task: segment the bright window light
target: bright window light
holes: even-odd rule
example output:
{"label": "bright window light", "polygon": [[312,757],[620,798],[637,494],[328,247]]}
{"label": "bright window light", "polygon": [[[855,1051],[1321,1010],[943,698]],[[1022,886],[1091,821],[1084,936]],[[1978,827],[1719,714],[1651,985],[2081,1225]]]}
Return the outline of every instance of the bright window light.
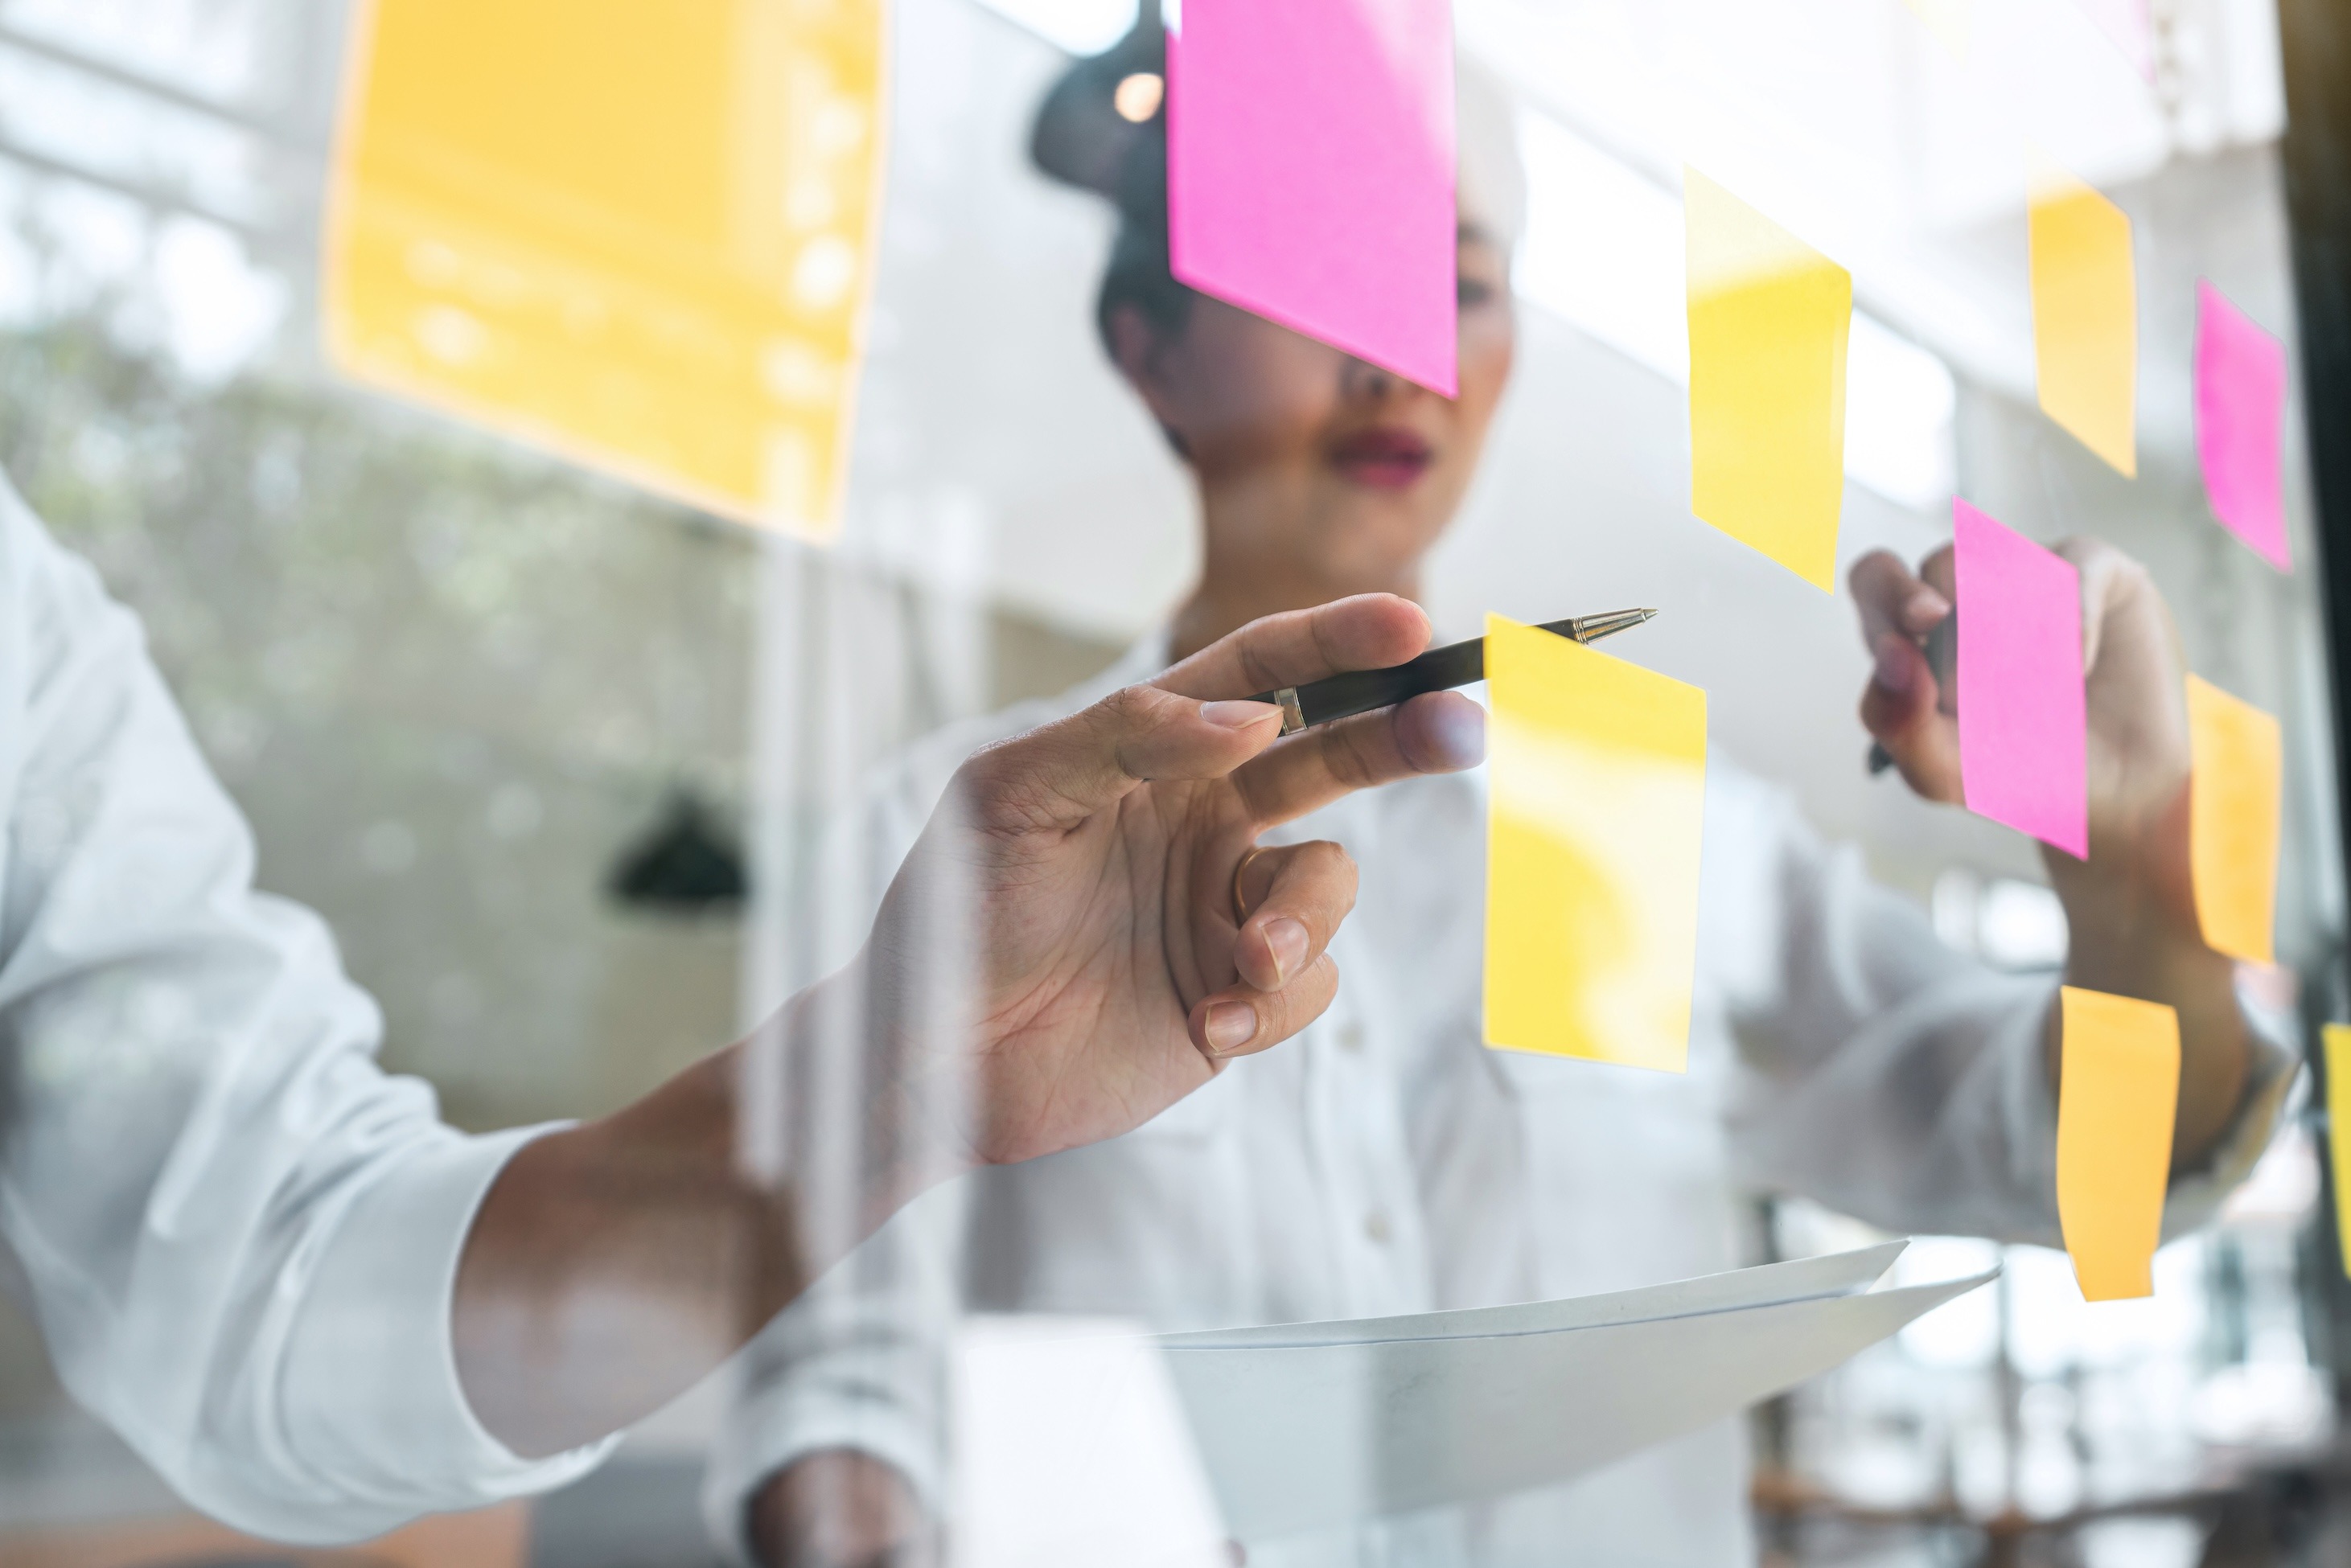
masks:
{"label": "bright window light", "polygon": [[1074,56],[1091,56],[1109,48],[1132,30],[1138,15],[1138,0],[978,0],[981,4]]}
{"label": "bright window light", "polygon": [[[1547,115],[1528,109],[1519,122],[1528,187],[1527,225],[1513,271],[1517,294],[1661,375],[1686,385],[1687,357],[1683,223],[1679,196],[1629,168]],[[1856,311],[1849,341],[1845,465],[1849,477],[1898,504],[1921,510],[1938,506],[1953,490],[1955,381],[1943,360],[1866,315]]]}
{"label": "bright window light", "polygon": [[1849,477],[1896,503],[1920,511],[1937,507],[1949,499],[1955,485],[1953,425],[1957,393],[1951,371],[1941,358],[1858,310],[1853,318],[1848,348],[1845,447],[1845,467]]}
{"label": "bright window light", "polygon": [[1660,188],[1545,115],[1530,111],[1520,116],[1520,140],[1529,188],[1526,227],[1513,270],[1516,292],[1645,366],[1682,383],[1687,377],[1683,223],[1678,195]]}

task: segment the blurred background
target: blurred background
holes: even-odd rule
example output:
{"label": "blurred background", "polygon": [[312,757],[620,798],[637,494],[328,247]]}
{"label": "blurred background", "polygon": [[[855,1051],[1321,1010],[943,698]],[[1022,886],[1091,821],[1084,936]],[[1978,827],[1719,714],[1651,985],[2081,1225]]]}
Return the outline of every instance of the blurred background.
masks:
{"label": "blurred background", "polygon": [[[808,878],[814,827],[907,737],[1102,670],[1184,592],[1195,547],[1185,488],[1157,434],[1100,357],[1090,316],[1110,214],[1029,168],[1028,116],[1069,55],[1106,48],[1134,23],[1133,0],[899,0],[893,20],[889,173],[869,351],[841,539],[820,550],[701,514],[334,379],[318,341],[318,234],[349,17],[337,0],[0,0],[0,463],[50,526],[145,617],[156,655],[259,837],[264,885],[319,908],[390,1019],[386,1063],[433,1080],[459,1124],[484,1127],[611,1109],[731,1036],[826,960],[779,919]],[[2303,462],[2287,464],[2297,576],[2280,577],[2208,520],[2188,407],[2193,280],[2206,275],[2289,344],[2295,327],[2278,143],[2284,121],[2276,13],[2269,0],[2151,0],[2151,59],[2135,62],[2073,5],[1979,0],[1960,59],[1901,0],[1457,0],[1458,40],[1515,94],[1531,210],[1517,266],[1520,365],[1481,478],[1430,583],[1440,632],[1468,636],[1488,608],[1532,621],[1618,602],[1666,607],[1629,656],[1709,690],[1716,739],[1927,907],[1945,940],[2007,967],[2054,970],[2065,925],[2026,841],[1868,775],[1855,708],[1867,669],[1850,610],[1689,516],[1678,170],[1697,162],[1854,270],[1844,555],[1934,547],[1955,488],[2028,534],[2103,533],[2155,569],[2200,672],[2284,718],[2289,763],[2275,1004],[2315,1018],[2337,1007],[2343,904],[2325,667]],[[2319,1158],[2297,1124],[2212,1231],[2166,1250],[2151,1302],[2085,1309],[2062,1254],[2009,1248],[2007,1279],[1758,1414],[1761,1535],[1776,1563],[2351,1563],[2336,1511],[2340,1266],[2323,1233]],[[2018,127],[2133,216],[2141,297],[2140,480],[2122,482],[2034,410]],[[138,1563],[229,1547],[174,1519],[172,1500],[56,1389],[30,1326],[0,1303],[0,1532],[9,1562]],[[649,1427],[597,1478],[476,1533],[315,1559],[674,1565],[709,1560],[693,1496],[716,1394],[705,1388]],[[1868,1232],[1824,1210],[1758,1199],[1756,1261],[1856,1245]],[[1930,1239],[1905,1264],[1920,1278],[1973,1270],[2001,1249]]]}

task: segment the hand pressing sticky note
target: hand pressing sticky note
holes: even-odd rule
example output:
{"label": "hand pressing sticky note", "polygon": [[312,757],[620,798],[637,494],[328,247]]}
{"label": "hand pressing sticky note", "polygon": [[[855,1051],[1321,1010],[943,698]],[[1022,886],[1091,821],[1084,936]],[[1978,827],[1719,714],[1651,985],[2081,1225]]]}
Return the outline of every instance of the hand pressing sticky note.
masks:
{"label": "hand pressing sticky note", "polygon": [[2282,434],[2286,391],[2285,346],[2249,318],[2208,281],[2199,279],[2195,359],[2195,416],[2198,453],[2210,503],[2217,519],[2281,571],[2292,570],[2283,504]]}
{"label": "hand pressing sticky note", "polygon": [[2032,173],[2029,204],[2030,275],[2039,404],[2046,414],[2124,475],[2136,476],[2137,292],[2129,218],[2100,192],[2047,161],[2036,160]]}
{"label": "hand pressing sticky note", "polygon": [[2326,1088],[2329,1164],[2332,1173],[2339,1253],[2347,1276],[2351,1276],[2351,1025],[2329,1023],[2323,1027]]}
{"label": "hand pressing sticky note", "polygon": [[1454,69],[1448,0],[1185,0],[1179,17],[1171,5],[1167,52],[1168,203],[1171,270],[1186,284],[1452,397],[1458,383]]}
{"label": "hand pressing sticky note", "polygon": [[2151,1295],[2151,1258],[2159,1244],[2163,1209],[2168,1191],[2180,1064],[2177,1014],[2167,1005],[2072,987],[2061,989],[2062,1056],[2056,1158],[2056,1195],[2063,1233],[2085,1300],[2095,1302]]}
{"label": "hand pressing sticky note", "polygon": [[1694,170],[1685,170],[1693,513],[1701,519],[1765,554],[1825,590],[1833,587],[1843,487],[1845,376],[1853,289],[1849,274]]}
{"label": "hand pressing sticky note", "polygon": [[2082,858],[2087,858],[2086,720],[2079,576],[2071,563],[2008,529],[1964,501],[1954,500],[1959,730],[1963,797],[1967,807]]}
{"label": "hand pressing sticky note", "polygon": [[2190,674],[2186,682],[2191,747],[2190,854],[2195,901],[2203,939],[2211,949],[2233,958],[2263,964],[2273,962],[2273,931],[2283,789],[2283,736],[2276,718]]}
{"label": "hand pressing sticky note", "polygon": [[1706,693],[1539,628],[1489,615],[1484,651],[1490,705],[1485,1040],[1491,1045],[1679,1073],[1686,1064],[1696,943],[1706,754]]}

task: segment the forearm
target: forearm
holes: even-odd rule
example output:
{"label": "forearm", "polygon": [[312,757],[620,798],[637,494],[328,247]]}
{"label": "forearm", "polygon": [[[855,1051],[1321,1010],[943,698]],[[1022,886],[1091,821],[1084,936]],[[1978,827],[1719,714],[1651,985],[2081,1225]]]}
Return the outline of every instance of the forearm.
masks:
{"label": "forearm", "polygon": [[[2254,1049],[2235,992],[2234,962],[2206,946],[2191,921],[2181,919],[2175,902],[2150,890],[2123,887],[2094,889],[2076,888],[2065,898],[2071,935],[2064,980],[2069,985],[2166,1003],[2178,1013],[2181,1047],[2180,1087],[2172,1147],[2174,1172],[2199,1168],[2234,1119],[2250,1081]],[[2063,1061],[2059,1012],[2053,1004],[2047,1029],[2053,1084]]]}
{"label": "forearm", "polygon": [[[504,1443],[523,1456],[557,1452],[594,1439],[650,1414],[716,1366],[908,1199],[953,1171],[886,1053],[869,1050],[860,970],[852,969],[797,997],[755,1036],[713,1055],[614,1116],[533,1141],[514,1157],[483,1200],[456,1278],[453,1331],[460,1379],[478,1419]],[[760,1127],[763,1158],[746,1158],[745,1127]]]}

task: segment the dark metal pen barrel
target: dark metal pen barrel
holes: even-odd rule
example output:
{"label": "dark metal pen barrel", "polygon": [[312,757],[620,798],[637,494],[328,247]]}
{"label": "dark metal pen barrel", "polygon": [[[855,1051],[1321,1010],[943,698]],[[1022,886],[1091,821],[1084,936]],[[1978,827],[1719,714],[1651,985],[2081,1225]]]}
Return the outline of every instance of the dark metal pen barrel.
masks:
{"label": "dark metal pen barrel", "polygon": [[[1344,672],[1306,684],[1258,694],[1253,700],[1278,706],[1283,711],[1283,733],[1392,706],[1425,693],[1471,684],[1484,678],[1484,639],[1475,639],[1432,649],[1403,664],[1384,669]],[[1540,628],[1583,644],[1646,621],[1656,612],[1644,608],[1541,624]]]}

